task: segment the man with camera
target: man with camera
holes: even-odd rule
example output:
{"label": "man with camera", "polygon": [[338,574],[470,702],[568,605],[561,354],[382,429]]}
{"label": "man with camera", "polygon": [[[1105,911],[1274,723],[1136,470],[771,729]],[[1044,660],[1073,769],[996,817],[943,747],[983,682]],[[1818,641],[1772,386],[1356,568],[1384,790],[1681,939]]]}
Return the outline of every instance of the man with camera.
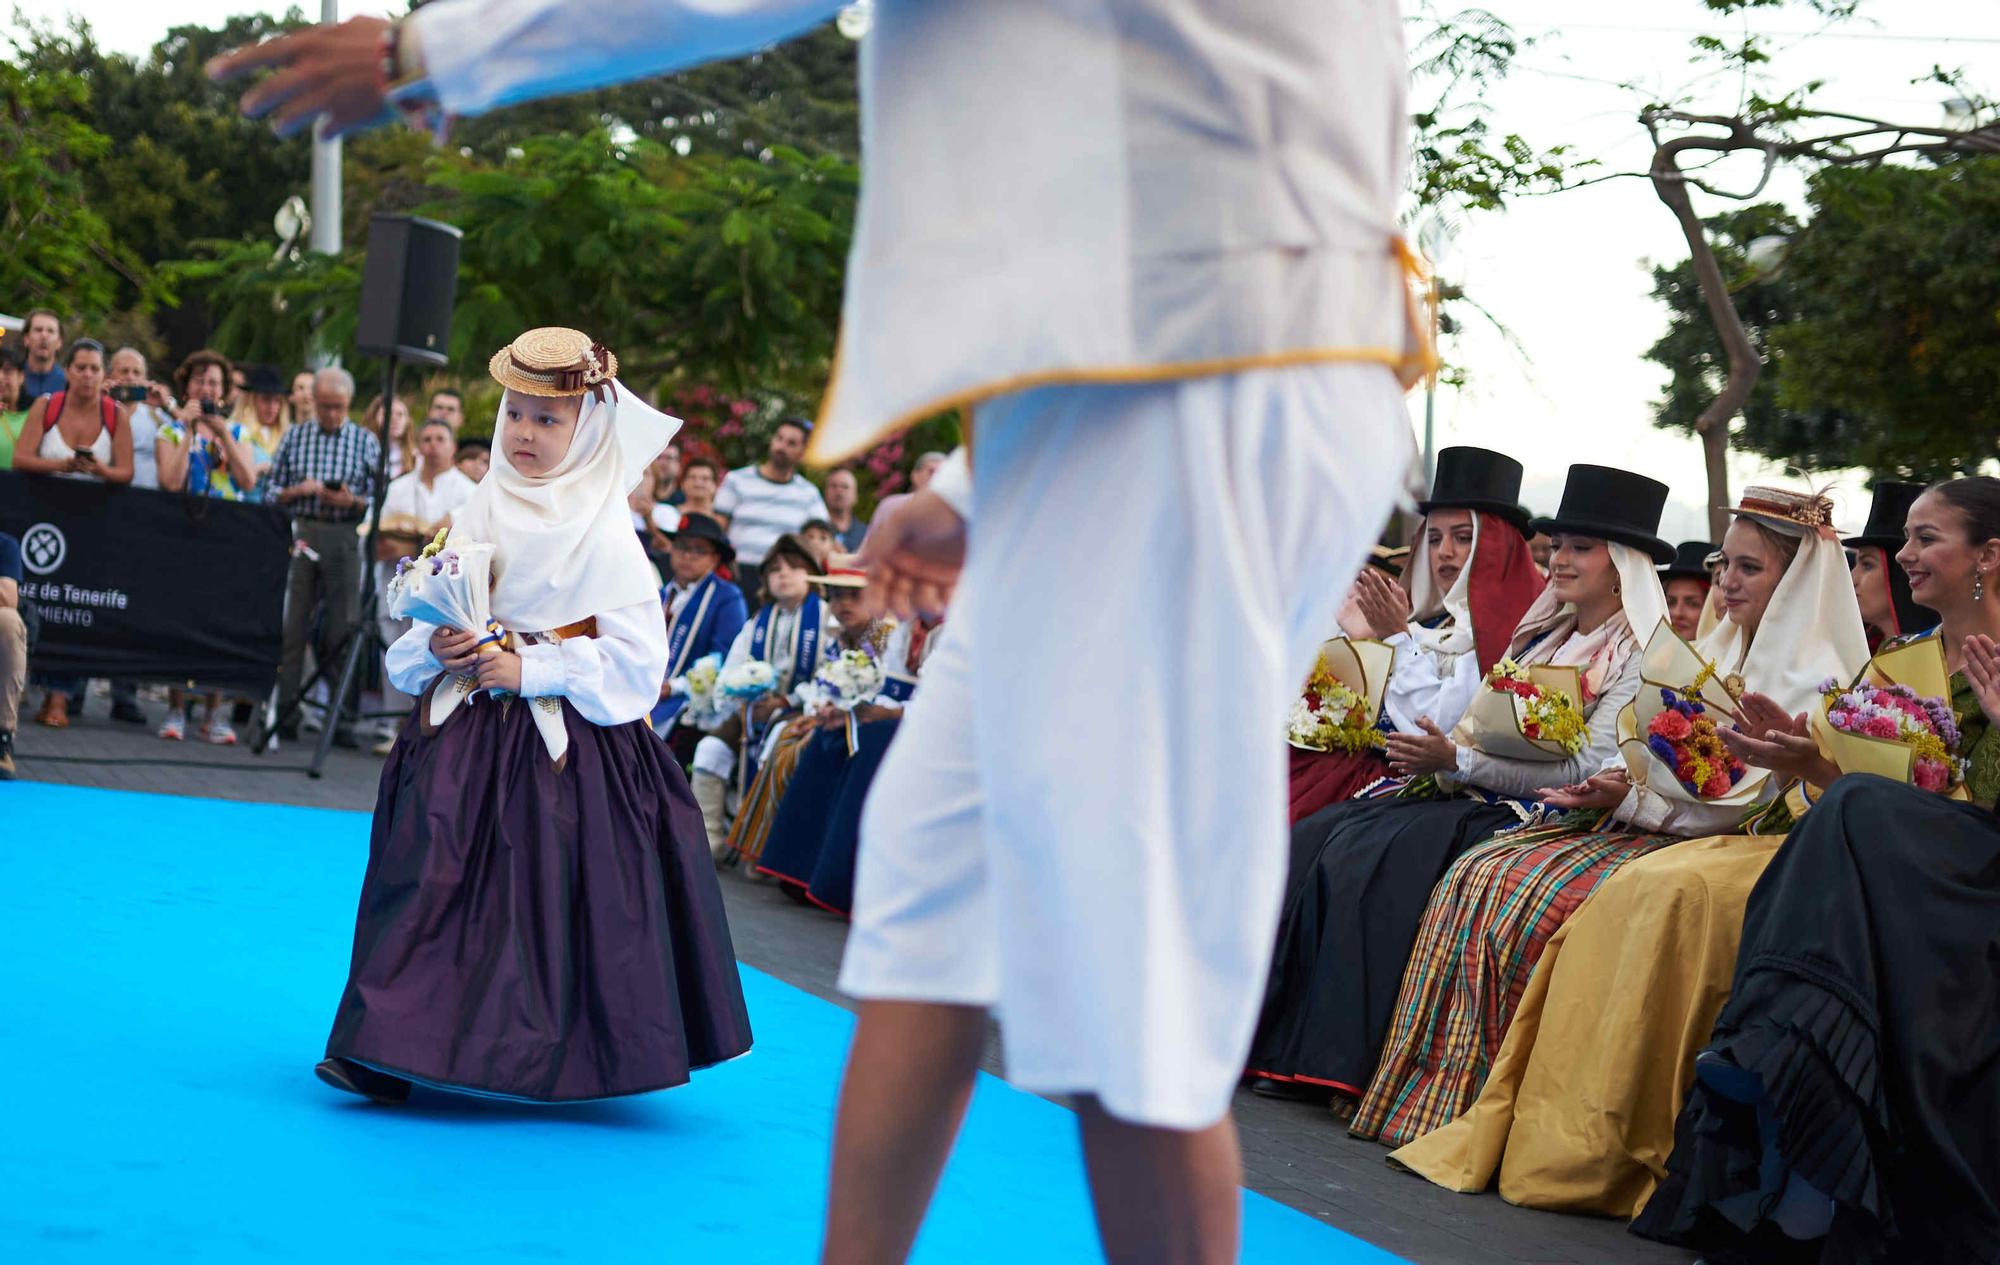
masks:
{"label": "man with camera", "polygon": [[172,423],[173,400],[164,387],[149,382],[147,358],[135,348],[126,345],[113,353],[110,362],[111,387],[107,391],[113,400],[131,408],[128,422],[133,440],[133,487],[156,489],[160,486],[156,444],[162,429]]}
{"label": "man with camera", "polygon": [[[367,511],[381,450],[377,437],[348,418],[355,385],[347,370],[331,367],[318,370],[313,381],[314,421],[288,429],[265,475],[266,500],[284,506],[293,518],[295,542],[288,580],[278,694],[279,737],[295,740],[299,722],[294,712],[299,696],[307,641],[316,608],[324,608],[316,654],[321,666],[337,662],[359,620],[363,542],[355,529]],[[350,697],[347,713],[336,722],[334,744],[351,749],[359,746],[353,731],[354,703]]]}

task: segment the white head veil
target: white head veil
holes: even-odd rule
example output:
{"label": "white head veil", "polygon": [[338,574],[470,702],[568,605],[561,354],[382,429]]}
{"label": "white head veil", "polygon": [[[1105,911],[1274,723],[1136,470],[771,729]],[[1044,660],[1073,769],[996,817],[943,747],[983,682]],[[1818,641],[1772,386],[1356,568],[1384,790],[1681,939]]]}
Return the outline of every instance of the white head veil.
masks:
{"label": "white head veil", "polygon": [[1861,616],[1841,542],[1811,529],[1760,515],[1754,520],[1779,532],[1801,538],[1800,548],[1773,592],[1753,638],[1730,618],[1724,617],[1697,646],[1698,651],[1722,671],[1740,673],[1748,689],[1768,695],[1791,715],[1808,708],[1819,696],[1818,686],[1829,676],[1845,685],[1869,658]]}
{"label": "white head veil", "polygon": [[680,428],[682,422],[655,409],[614,379],[602,401],[586,393],[568,452],[547,476],[526,476],[512,466],[504,443],[505,398],[495,426],[493,458],[488,474],[454,516],[451,537],[494,544],[492,616],[510,631],[539,632],[561,628],[603,612],[657,598],[656,576],[634,531],[626,498],[647,467]]}
{"label": "white head veil", "polygon": [[[1427,515],[1405,571],[1411,578],[1410,588],[1412,614],[1409,631],[1415,643],[1441,658],[1453,658],[1476,650],[1475,632],[1470,610],[1471,582],[1479,541],[1481,515],[1469,511],[1473,533],[1472,546],[1448,591],[1440,594],[1429,561],[1429,520]],[[1437,627],[1425,627],[1420,622],[1441,613],[1449,614],[1449,621]]]}

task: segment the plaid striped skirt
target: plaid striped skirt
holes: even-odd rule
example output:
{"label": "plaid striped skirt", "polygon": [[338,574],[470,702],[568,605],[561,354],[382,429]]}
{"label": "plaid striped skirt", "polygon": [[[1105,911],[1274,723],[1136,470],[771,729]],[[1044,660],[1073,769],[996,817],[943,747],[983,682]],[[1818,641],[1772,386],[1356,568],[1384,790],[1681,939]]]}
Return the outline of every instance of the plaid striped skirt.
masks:
{"label": "plaid striped skirt", "polygon": [[811,716],[801,716],[790,721],[780,733],[768,759],[761,763],[742,801],[728,836],[728,843],[733,853],[747,864],[753,865],[760,859],[780,803],[796,769],[801,753],[817,728]]}
{"label": "plaid striped skirt", "polygon": [[1389,1036],[1376,1070],[1349,1131],[1397,1146],[1450,1122],[1476,1099],[1529,979],[1551,936],[1599,885],[1624,864],[1678,840],[1675,836],[1601,833],[1550,827],[1503,834],[1471,849],[1449,868],[1432,893],[1412,956],[1405,970]]}

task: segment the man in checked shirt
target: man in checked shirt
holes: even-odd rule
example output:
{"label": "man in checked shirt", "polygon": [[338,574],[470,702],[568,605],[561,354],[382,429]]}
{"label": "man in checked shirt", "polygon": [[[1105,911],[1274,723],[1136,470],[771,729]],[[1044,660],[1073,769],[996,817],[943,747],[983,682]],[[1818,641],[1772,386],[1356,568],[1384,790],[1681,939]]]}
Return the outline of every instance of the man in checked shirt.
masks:
{"label": "man in checked shirt", "polygon": [[[314,425],[297,425],[287,431],[265,475],[264,499],[287,508],[292,517],[295,539],[305,547],[294,551],[289,570],[279,682],[280,738],[296,739],[299,720],[290,714],[299,694],[307,640],[316,608],[325,610],[315,651],[321,666],[335,662],[359,622],[363,543],[355,528],[367,512],[380,453],[378,438],[347,417],[355,387],[350,373],[334,367],[320,369],[313,377]],[[358,747],[352,729],[353,701],[335,729],[335,746]]]}

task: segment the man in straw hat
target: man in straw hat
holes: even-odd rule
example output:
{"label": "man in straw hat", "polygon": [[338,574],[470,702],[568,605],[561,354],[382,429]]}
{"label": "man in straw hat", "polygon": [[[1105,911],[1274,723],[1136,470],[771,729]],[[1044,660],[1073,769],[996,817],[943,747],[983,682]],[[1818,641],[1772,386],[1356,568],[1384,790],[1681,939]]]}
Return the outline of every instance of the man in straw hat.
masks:
{"label": "man in straw hat", "polygon": [[[887,600],[935,614],[965,572],[953,628],[872,794],[844,983],[865,1000],[837,1135],[825,1260],[881,1265],[907,1256],[972,1086],[986,1010],[998,1010],[1017,1083],[1077,1096],[1105,1247],[1116,1260],[1225,1262],[1236,1256],[1240,1163],[1228,1112],[1271,948],[1285,867],[1282,719],[1344,588],[1389,509],[1412,447],[1399,390],[1427,363],[1410,298],[1411,256],[1394,229],[1408,129],[1401,9],[1391,0],[1238,0],[1223,13],[1211,0],[882,0],[862,63],[862,129],[870,167],[849,266],[839,362],[807,458],[831,465],[944,408],[977,406],[978,476],[955,458],[867,544]],[[750,51],[826,20],[840,0],[438,0],[401,19],[315,27],[220,59],[215,75],[279,67],[243,105],[289,135],[323,117],[333,134],[374,123],[390,105],[430,122]],[[1203,686],[1226,658],[1228,705]],[[1172,567],[1132,566],[1142,550]]]}

